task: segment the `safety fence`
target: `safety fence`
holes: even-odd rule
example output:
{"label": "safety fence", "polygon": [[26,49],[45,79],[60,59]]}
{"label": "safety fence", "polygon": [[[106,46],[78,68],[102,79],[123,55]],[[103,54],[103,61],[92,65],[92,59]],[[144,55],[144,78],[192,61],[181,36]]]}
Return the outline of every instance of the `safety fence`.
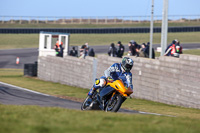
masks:
{"label": "safety fence", "polygon": [[[0,28],[0,33],[13,34],[19,33],[30,34],[40,33],[41,31],[50,32],[60,32],[74,34],[94,34],[113,33],[148,33],[150,32],[150,28],[148,27],[142,27],[140,28]],[[200,31],[200,26],[196,26],[192,27],[168,27],[168,32],[196,32]],[[154,33],[158,33],[161,32],[161,27],[154,27]]]}

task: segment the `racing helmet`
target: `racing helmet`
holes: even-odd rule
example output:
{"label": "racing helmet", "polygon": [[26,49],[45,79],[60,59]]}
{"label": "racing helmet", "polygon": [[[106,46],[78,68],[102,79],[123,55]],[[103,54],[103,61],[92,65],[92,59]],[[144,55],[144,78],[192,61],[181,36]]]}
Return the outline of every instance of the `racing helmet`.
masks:
{"label": "racing helmet", "polygon": [[134,62],[133,60],[128,57],[124,57],[122,60],[122,61],[121,65],[123,69],[127,72],[130,72],[131,68],[132,69]]}

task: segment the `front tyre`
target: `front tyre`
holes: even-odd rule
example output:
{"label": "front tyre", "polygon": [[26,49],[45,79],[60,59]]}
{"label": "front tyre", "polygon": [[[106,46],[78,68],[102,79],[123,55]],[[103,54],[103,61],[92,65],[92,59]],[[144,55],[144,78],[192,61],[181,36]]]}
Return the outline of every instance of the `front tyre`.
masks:
{"label": "front tyre", "polygon": [[84,101],[81,106],[81,110],[90,110],[91,108],[92,99],[91,99],[88,95]]}
{"label": "front tyre", "polygon": [[120,109],[121,105],[123,102],[124,101],[121,95],[115,95],[112,100],[109,100],[105,110],[106,112],[110,111],[111,112],[116,112]]}

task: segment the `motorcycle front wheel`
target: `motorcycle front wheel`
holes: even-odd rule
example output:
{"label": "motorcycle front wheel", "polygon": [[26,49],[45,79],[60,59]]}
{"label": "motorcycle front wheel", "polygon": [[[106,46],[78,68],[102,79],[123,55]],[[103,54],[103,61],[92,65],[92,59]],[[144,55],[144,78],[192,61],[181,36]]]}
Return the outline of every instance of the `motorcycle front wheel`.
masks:
{"label": "motorcycle front wheel", "polygon": [[105,110],[106,112],[110,111],[111,112],[116,112],[120,109],[122,102],[123,104],[123,99],[121,95],[118,95],[114,96],[112,100],[109,100]]}
{"label": "motorcycle front wheel", "polygon": [[81,106],[81,110],[90,110],[92,108],[90,106],[92,102],[92,100],[88,95],[84,101]]}

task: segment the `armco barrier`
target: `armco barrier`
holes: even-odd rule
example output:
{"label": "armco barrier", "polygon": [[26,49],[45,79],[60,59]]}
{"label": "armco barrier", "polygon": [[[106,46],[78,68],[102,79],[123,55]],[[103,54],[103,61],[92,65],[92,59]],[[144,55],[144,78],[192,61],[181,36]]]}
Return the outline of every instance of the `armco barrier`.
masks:
{"label": "armco barrier", "polygon": [[[148,33],[150,32],[150,28],[148,27],[137,27],[135,28],[0,28],[0,33],[9,34],[14,34],[18,33],[27,34],[31,34],[40,33],[40,31],[51,32],[60,32],[74,34],[95,34],[118,33]],[[196,32],[200,31],[200,26],[195,26],[197,27],[170,27],[168,28],[168,32]],[[159,27],[154,27],[154,33],[159,33],[161,32],[161,28]]]}
{"label": "armco barrier", "polygon": [[[133,78],[134,92],[132,96],[139,98],[155,101],[159,102],[187,107],[197,108],[200,109],[200,56],[188,55],[181,55],[180,58],[168,57],[164,57],[164,56],[154,60],[145,58],[131,57],[135,62],[132,72]],[[85,59],[81,59],[74,57],[69,56],[62,58],[51,56],[43,57],[39,57],[38,62],[38,77],[43,80],[51,81],[69,85],[76,86],[83,88],[91,88],[94,81],[95,75],[98,77],[102,76],[104,71],[111,65],[117,62],[121,62],[121,58],[109,57],[105,55],[101,55],[96,58],[88,57]]]}

